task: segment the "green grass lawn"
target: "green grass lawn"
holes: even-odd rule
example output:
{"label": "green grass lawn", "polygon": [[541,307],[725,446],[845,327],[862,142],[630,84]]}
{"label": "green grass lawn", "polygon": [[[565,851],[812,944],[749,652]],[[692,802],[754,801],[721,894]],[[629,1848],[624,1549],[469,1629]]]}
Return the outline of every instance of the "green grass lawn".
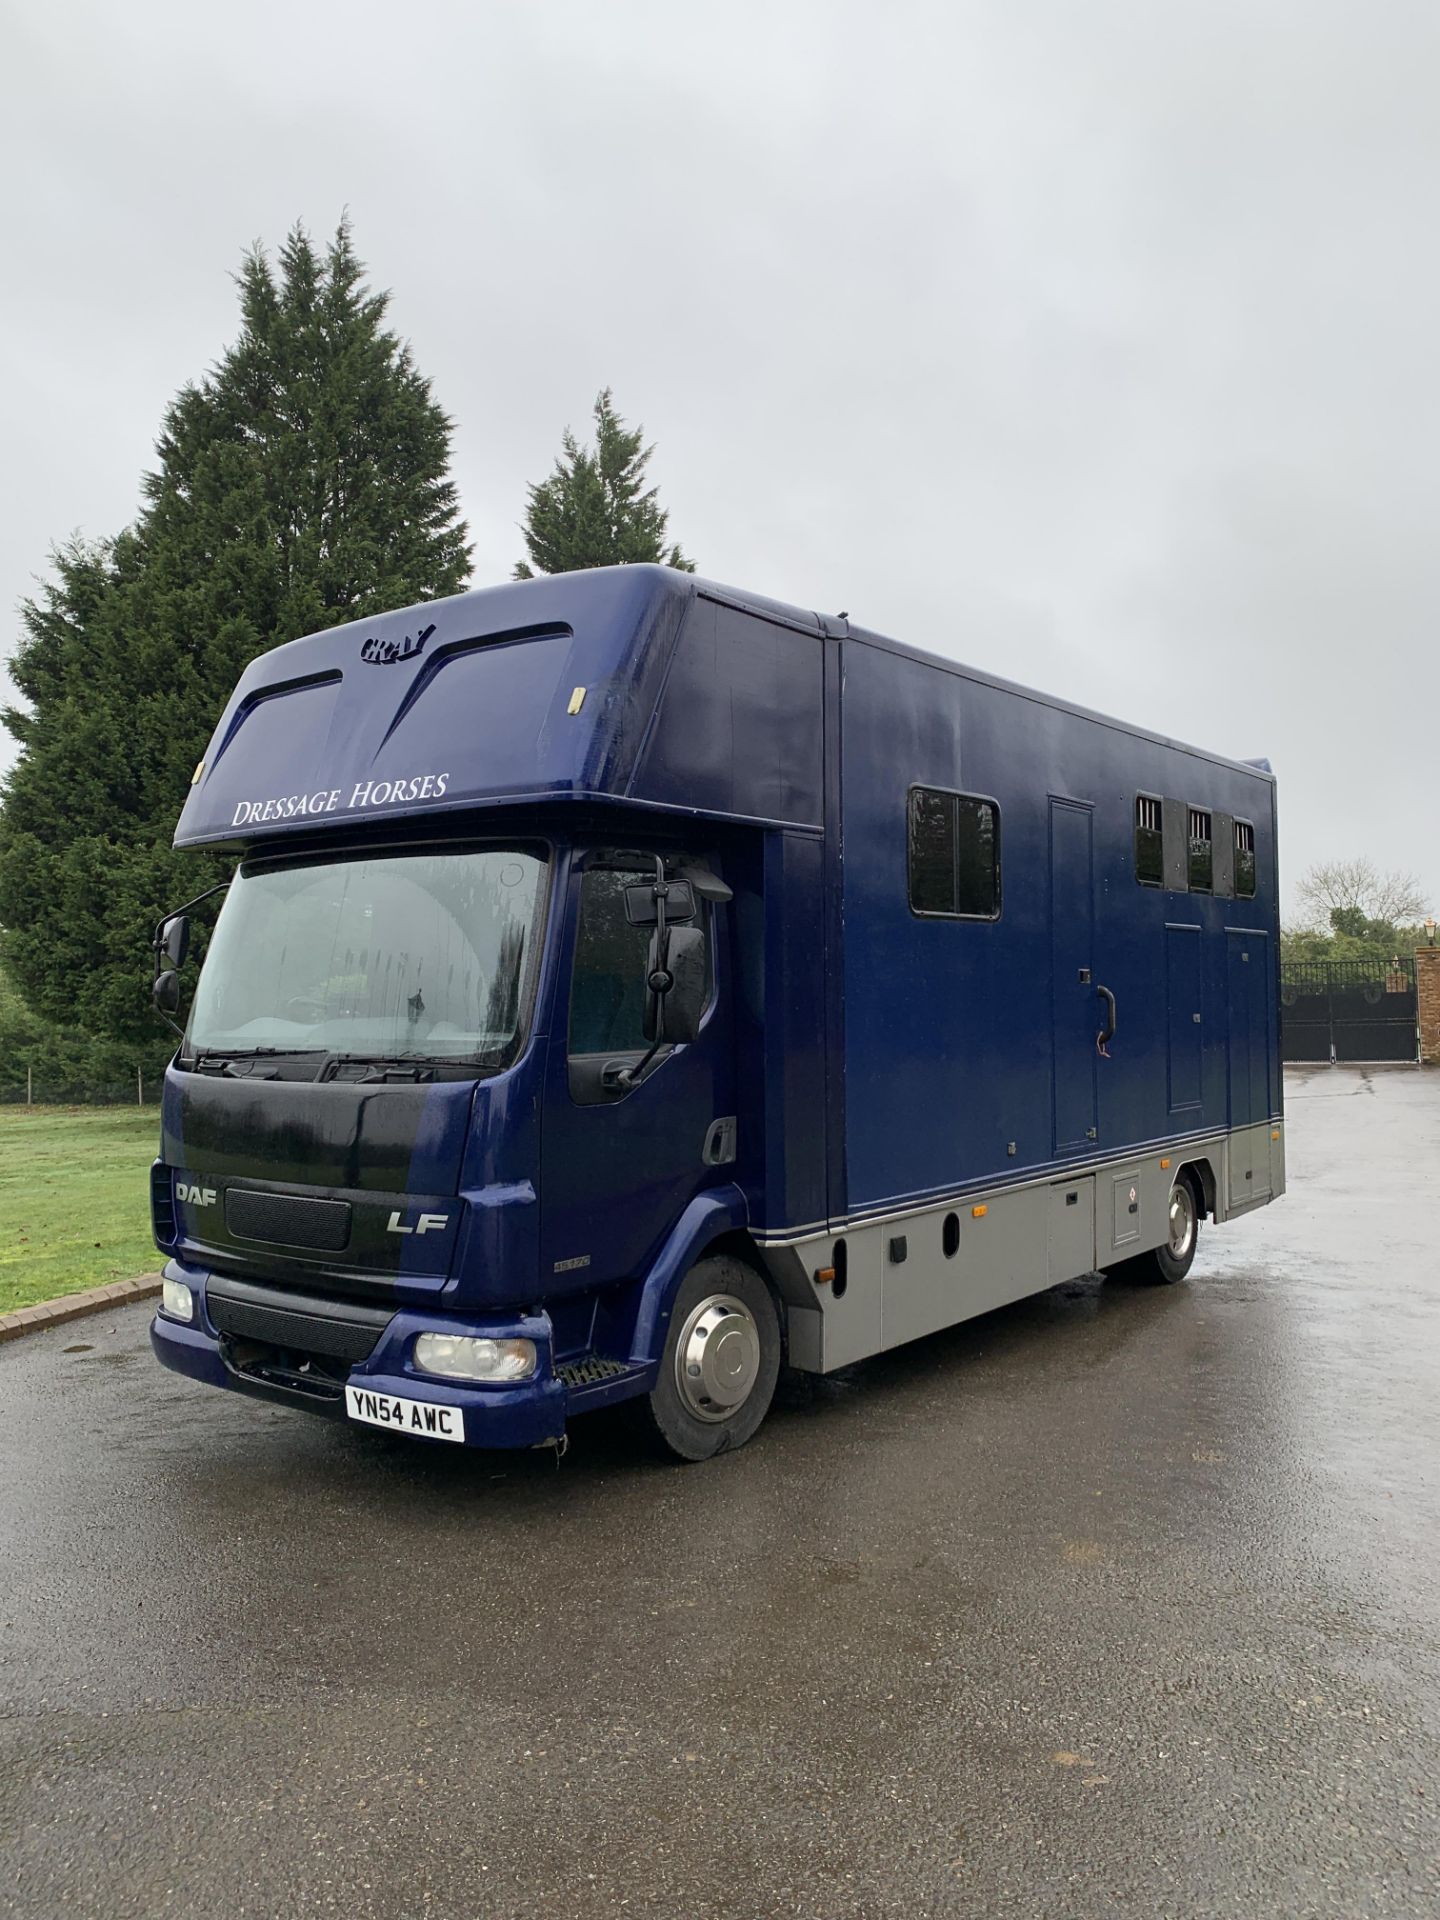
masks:
{"label": "green grass lawn", "polygon": [[150,1238],[148,1168],[158,1149],[158,1108],[25,1108],[0,1105],[0,1312],[158,1269],[161,1259]]}

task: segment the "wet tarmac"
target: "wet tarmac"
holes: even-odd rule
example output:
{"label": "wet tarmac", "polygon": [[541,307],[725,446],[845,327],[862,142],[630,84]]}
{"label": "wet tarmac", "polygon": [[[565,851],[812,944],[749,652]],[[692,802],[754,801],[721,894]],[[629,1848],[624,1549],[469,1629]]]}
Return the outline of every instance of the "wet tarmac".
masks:
{"label": "wet tarmac", "polygon": [[750,1448],[702,1468],[664,1468],[637,1457],[618,1422],[579,1427],[568,1459],[475,1455],[335,1426],[194,1387],[154,1367],[140,1308],[0,1347],[0,1913],[50,1917],[661,1915],[683,1920],[769,1916],[1435,1916],[1440,1902],[1440,1073],[1329,1071],[1289,1082],[1290,1196],[1254,1218],[1206,1234],[1191,1282],[1168,1290],[1086,1280],[823,1382],[792,1388]]}

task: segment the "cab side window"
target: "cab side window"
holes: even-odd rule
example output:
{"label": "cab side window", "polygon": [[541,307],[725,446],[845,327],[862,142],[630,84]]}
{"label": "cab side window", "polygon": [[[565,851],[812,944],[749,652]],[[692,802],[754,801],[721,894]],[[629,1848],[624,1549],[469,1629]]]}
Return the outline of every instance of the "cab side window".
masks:
{"label": "cab side window", "polygon": [[583,873],[570,1009],[569,1048],[571,1054],[614,1053],[644,1050],[645,972],[652,929],[628,924],[623,889],[647,877],[642,871],[594,866]]}
{"label": "cab side window", "polygon": [[[624,894],[625,888],[654,878],[653,862],[632,865],[593,864],[582,875],[569,1019],[569,1051],[571,1055],[642,1053],[649,1045],[644,1032],[647,966],[653,928],[628,924]],[[700,923],[708,928],[708,913]]]}

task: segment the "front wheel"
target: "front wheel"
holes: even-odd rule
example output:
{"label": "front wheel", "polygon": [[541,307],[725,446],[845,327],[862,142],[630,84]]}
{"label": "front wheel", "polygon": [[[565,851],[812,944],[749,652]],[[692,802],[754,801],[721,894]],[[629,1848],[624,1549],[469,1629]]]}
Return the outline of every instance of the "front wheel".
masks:
{"label": "front wheel", "polygon": [[767,1284],[750,1266],[727,1256],[710,1256],[696,1263],[677,1291],[655,1387],[640,1405],[653,1437],[670,1456],[689,1462],[700,1461],[743,1445],[756,1432],[771,1404],[782,1356],[779,1316]]}

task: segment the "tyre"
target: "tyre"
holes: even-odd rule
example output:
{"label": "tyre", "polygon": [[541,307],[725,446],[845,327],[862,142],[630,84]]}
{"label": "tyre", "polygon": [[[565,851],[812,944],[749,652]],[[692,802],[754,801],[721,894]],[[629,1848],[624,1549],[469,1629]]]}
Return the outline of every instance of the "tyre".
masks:
{"label": "tyre", "polygon": [[685,1462],[701,1461],[745,1444],[762,1422],[773,1398],[782,1356],[780,1321],[770,1288],[755,1270],[730,1256],[710,1256],[699,1261],[687,1274],[676,1296],[654,1390],[638,1404],[644,1425],[663,1453]]}
{"label": "tyre", "polygon": [[1200,1222],[1195,1190],[1183,1172],[1176,1179],[1169,1196],[1167,1240],[1158,1247],[1123,1264],[1124,1277],[1151,1284],[1172,1284],[1184,1279],[1191,1269],[1197,1248]]}

